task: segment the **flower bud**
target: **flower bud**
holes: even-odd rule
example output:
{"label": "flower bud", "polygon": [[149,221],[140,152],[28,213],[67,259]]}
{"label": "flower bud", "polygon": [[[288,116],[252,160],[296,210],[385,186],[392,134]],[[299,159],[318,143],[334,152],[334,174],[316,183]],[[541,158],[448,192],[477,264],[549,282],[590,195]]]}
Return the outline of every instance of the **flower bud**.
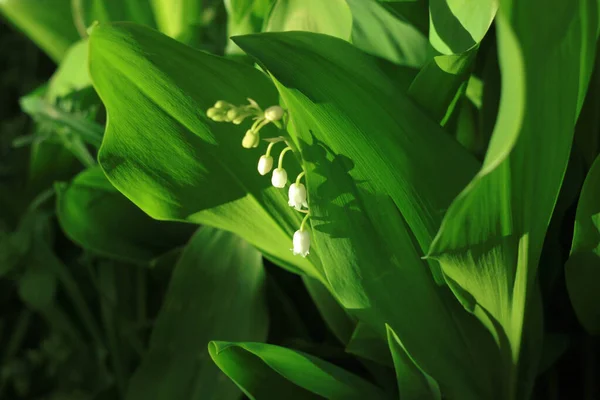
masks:
{"label": "flower bud", "polygon": [[294,183],[290,185],[288,193],[289,198],[288,203],[291,206],[297,209],[297,210],[301,210],[302,206],[307,205],[306,199],[307,195],[305,186],[301,183]]}
{"label": "flower bud", "polygon": [[267,108],[264,113],[264,117],[269,121],[277,121],[281,119],[284,113],[284,110],[279,106],[272,106],[268,108]]}
{"label": "flower bud", "polygon": [[287,173],[285,169],[281,168],[276,168],[273,172],[271,181],[273,186],[279,188],[284,188],[287,182]]}
{"label": "flower bud", "polygon": [[250,148],[257,147],[259,143],[259,135],[255,132],[251,130],[248,130],[245,135],[242,141],[242,145],[243,147],[248,149]]}
{"label": "flower bud", "polygon": [[292,250],[294,255],[300,255],[305,258],[309,253],[310,245],[310,236],[307,230],[299,230],[294,233],[293,238],[293,248]]}
{"label": "flower bud", "polygon": [[227,121],[231,121],[235,120],[238,116],[239,112],[237,108],[231,108],[227,113]]}
{"label": "flower bud", "polygon": [[209,118],[214,119],[215,116],[219,114],[219,110],[213,107],[212,107],[208,109],[206,114]]}
{"label": "flower bud", "polygon": [[258,170],[259,174],[264,176],[265,175],[271,171],[273,166],[273,158],[270,156],[264,155],[260,157],[258,164]]}
{"label": "flower bud", "polygon": [[225,102],[220,100],[215,103],[214,108],[220,109],[218,108],[223,108],[228,104]]}
{"label": "flower bud", "polygon": [[247,116],[241,115],[243,116],[239,116],[232,121],[235,125],[239,125],[243,122],[246,117]]}

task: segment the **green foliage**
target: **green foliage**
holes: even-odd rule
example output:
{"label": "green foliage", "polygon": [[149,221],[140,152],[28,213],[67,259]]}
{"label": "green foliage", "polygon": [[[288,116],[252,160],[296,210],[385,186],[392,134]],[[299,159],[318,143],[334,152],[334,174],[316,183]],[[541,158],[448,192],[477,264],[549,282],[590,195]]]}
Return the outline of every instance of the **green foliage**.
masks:
{"label": "green foliage", "polygon": [[203,399],[207,398],[222,400],[239,398],[240,394],[236,387],[223,376],[209,357],[208,344],[211,339],[261,341],[266,339],[268,319],[264,295],[265,285],[265,274],[259,252],[235,235],[204,226],[193,236],[175,267],[162,308],[157,317],[147,353],[132,379],[128,390],[127,399]]}
{"label": "green foliage", "polygon": [[0,3],[0,13],[18,27],[27,35],[56,62],[60,61],[65,55],[69,47],[79,39],[79,35],[72,18],[70,1],[66,0],[7,0]]}
{"label": "green foliage", "polygon": [[[284,263],[292,269],[321,279],[320,272],[312,262],[292,256],[288,239],[301,219],[288,207],[286,197],[256,173],[256,156],[244,150],[240,144],[241,138],[237,129],[228,125],[211,123],[202,112],[217,98],[225,98],[242,104],[247,96],[263,104],[273,104],[277,102],[274,88],[260,72],[252,68],[188,48],[153,31],[134,25],[97,26],[91,35],[90,54],[95,61],[91,67],[92,79],[106,107],[110,120],[99,155],[100,163],[111,183],[153,218],[197,222],[232,231],[254,244],[270,257]],[[149,59],[145,57],[151,47],[153,56]],[[227,77],[227,83],[223,84],[218,77]],[[137,104],[133,110],[129,104]]]}
{"label": "green foliage", "polygon": [[597,398],[597,336],[600,331],[598,227],[600,127],[597,115],[600,76],[597,51],[600,8],[595,0],[517,2],[510,0],[122,0],[0,0],[0,15],[38,45],[56,64],[28,46],[1,24],[3,57],[0,61],[0,359],[0,397],[14,399],[268,399],[515,399]]}
{"label": "green foliage", "polygon": [[283,397],[293,399],[316,399],[320,398],[335,399],[378,399],[385,398],[383,394],[377,387],[350,373],[338,367],[310,355],[280,347],[259,343],[231,343],[218,341],[210,343],[209,348],[211,357],[223,372],[227,374],[242,390],[250,399],[277,399]]}
{"label": "green foliage", "polygon": [[600,311],[598,307],[600,292],[600,264],[598,242],[599,229],[598,214],[598,204],[597,199],[600,195],[600,158],[597,158],[591,167],[582,189],[577,209],[571,254],[565,266],[566,282],[572,304],[581,324],[592,334],[600,334]]}
{"label": "green foliage", "polygon": [[70,184],[56,184],[57,200],[57,216],[61,226],[67,236],[87,250],[109,257],[133,263],[147,263],[170,249],[183,245],[192,233],[193,226],[173,223],[165,224],[150,218],[114,188],[108,181],[99,167],[95,167],[86,170],[75,177]]}

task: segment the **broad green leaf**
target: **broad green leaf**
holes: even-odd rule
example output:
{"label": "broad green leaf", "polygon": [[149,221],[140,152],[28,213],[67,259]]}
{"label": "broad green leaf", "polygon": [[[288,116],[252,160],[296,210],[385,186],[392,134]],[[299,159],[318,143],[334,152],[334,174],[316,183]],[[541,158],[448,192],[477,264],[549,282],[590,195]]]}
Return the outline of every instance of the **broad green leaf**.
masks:
{"label": "broad green leaf", "polygon": [[498,0],[429,0],[430,22],[430,29],[429,38],[433,47],[442,54],[449,54],[462,53],[470,49],[482,40],[491,25],[498,7]]}
{"label": "broad green leaf", "polygon": [[156,23],[159,30],[167,35],[189,45],[197,44],[200,33],[202,22],[202,12],[204,0],[149,0],[154,12]]}
{"label": "broad green leaf", "polygon": [[385,7],[393,13],[399,18],[409,23],[419,29],[423,34],[428,35],[429,33],[429,11],[428,0],[377,0]]}
{"label": "broad green leaf", "polygon": [[380,332],[373,329],[368,325],[359,321],[346,347],[346,352],[356,355],[364,359],[373,361],[379,364],[391,367],[393,366],[392,360],[390,354],[389,348],[384,336],[380,335]]}
{"label": "broad green leaf", "polygon": [[[262,27],[265,23],[274,0],[225,0],[224,2],[227,12],[227,36],[229,37],[237,35],[253,33],[261,31]],[[228,39],[226,51],[227,54],[243,54],[242,50],[232,41]]]}
{"label": "broad green leaf", "polygon": [[239,390],[222,374],[209,357],[208,348],[210,340],[255,341],[266,340],[268,317],[264,296],[265,274],[260,253],[235,235],[209,227],[202,227],[186,247],[173,273],[163,306],[157,318],[150,342],[150,348],[130,382],[126,398],[130,400],[175,399],[213,399],[217,400],[238,399],[240,395]]}
{"label": "broad green leaf", "polygon": [[307,354],[281,347],[260,343],[231,343],[219,341],[214,341],[209,344],[210,355],[219,368],[233,380],[244,392],[250,399],[318,399],[322,398],[331,399],[379,399],[386,398],[380,389],[364,380],[334,365]]}
{"label": "broad green leaf", "polygon": [[421,67],[427,60],[430,47],[426,36],[410,24],[395,17],[375,0],[346,0],[352,14],[352,25],[351,42],[360,49],[369,53],[386,59],[400,65],[415,67]]}
{"label": "broad green leaf", "polygon": [[[302,217],[287,205],[287,193],[271,186],[269,177],[257,174],[257,161],[266,148],[266,143],[253,150],[242,149],[241,142],[246,128],[232,124],[211,122],[204,112],[219,99],[242,105],[249,96],[265,107],[277,103],[276,91],[266,77],[254,68],[189,48],[152,30],[130,23],[96,26],[90,36],[91,75],[95,86],[107,109],[109,120],[99,155],[99,161],[108,178],[115,187],[154,219],[183,220],[210,225],[236,233],[257,247],[271,259],[296,272],[302,271],[318,279],[322,279],[317,251],[312,251],[308,258],[295,257],[290,250],[293,232],[298,230]],[[290,177],[299,170],[291,156],[286,163]],[[277,135],[276,130],[266,126],[264,134]]]}
{"label": "broad green leaf", "polygon": [[153,220],[114,188],[108,181],[99,166],[84,171],[75,177],[71,183],[56,184],[57,200],[57,213],[60,225],[69,238],[86,249],[105,256],[135,263],[147,263],[156,257],[184,243],[191,235],[195,226]]}
{"label": "broad green leaf", "polygon": [[408,93],[413,100],[424,109],[431,118],[444,124],[452,113],[456,104],[456,100],[461,94],[460,88],[467,83],[476,57],[477,51],[475,48],[464,53],[452,55],[444,55],[436,56],[423,67],[415,78],[409,88]]}
{"label": "broad green leaf", "polygon": [[147,0],[124,0],[116,1],[94,0],[71,0],[74,19],[76,25],[79,31],[84,31],[96,21],[101,23],[123,21],[129,21],[153,27],[156,27],[151,2]]}
{"label": "broad green leaf", "polygon": [[385,322],[392,326],[418,363],[438,381],[451,398],[484,398],[491,395],[494,386],[490,369],[494,369],[491,339],[447,292],[436,284],[426,262],[420,258],[428,248],[441,220],[441,213],[477,169],[477,162],[399,90],[381,68],[380,60],[367,55],[341,40],[329,36],[300,32],[267,33],[236,38],[236,42],[249,54],[255,57],[275,77],[283,102],[289,111],[291,135],[302,153],[309,197],[311,235],[334,293],[341,303],[385,337]]}
{"label": "broad green leaf", "polygon": [[81,40],[70,47],[55,73],[52,76],[48,84],[48,90],[45,95],[46,99],[51,103],[55,103],[58,98],[66,96],[75,91],[79,91],[92,86],[91,80],[88,67],[88,44],[87,40]]}
{"label": "broad green leaf", "polygon": [[441,394],[438,384],[432,378],[422,371],[407,352],[399,338],[389,326],[386,326],[387,330],[387,337],[390,351],[393,359],[398,385],[399,394],[401,399],[412,400],[422,400],[429,399],[441,400]]}
{"label": "broad green leaf", "polygon": [[71,2],[67,0],[2,0],[0,4],[0,12],[28,36],[57,63],[63,58],[70,46],[80,38],[79,34],[74,25],[71,10]]}
{"label": "broad green leaf", "polygon": [[[511,396],[527,397],[541,344],[530,341],[539,333],[526,325],[526,321],[535,321],[540,317],[535,303],[537,295],[536,272],[541,249],[567,164],[580,97],[580,81],[587,79],[589,46],[594,46],[597,21],[596,3],[584,0],[573,2],[502,2],[497,20],[498,48],[502,79],[502,92],[498,117],[482,169],[448,209],[440,230],[428,254],[439,260],[446,275],[473,296],[478,305],[482,307],[482,321],[490,316],[501,328],[497,336],[507,335],[511,359],[523,373],[519,378],[515,371],[511,372]],[[536,30],[531,30],[531,20],[536,20]],[[541,8],[554,11],[539,14]],[[525,340],[532,346],[525,349]]]}
{"label": "broad green leaf", "polygon": [[330,0],[326,1],[318,0],[277,0],[272,9],[264,31],[269,32],[298,31],[303,31],[316,32],[338,37],[346,40],[350,40],[352,29],[352,14],[348,5],[345,0]]}
{"label": "broad green leaf", "polygon": [[[36,137],[31,146],[30,166],[29,171],[31,185],[35,188],[45,188],[57,181],[70,179],[81,167],[81,162],[85,165],[93,165],[95,161],[93,157],[86,149],[81,136],[85,137],[99,147],[102,134],[101,128],[79,115],[69,115],[65,110],[68,105],[73,113],[81,113],[84,109],[93,110],[101,102],[91,88],[91,81],[88,70],[88,46],[87,41],[82,40],[71,46],[47,85],[21,99],[24,110],[40,123]],[[60,119],[75,120],[80,120],[80,128],[88,127],[89,129],[65,128],[66,123],[61,123]],[[46,135],[48,140],[39,140]],[[91,133],[91,138],[85,135]],[[62,133],[67,130],[69,134]]]}
{"label": "broad green leaf", "polygon": [[600,211],[598,201],[600,197],[600,157],[597,157],[586,178],[581,192],[577,209],[571,254],[565,266],[565,277],[570,299],[577,316],[582,325],[592,334],[600,334],[600,288]]}

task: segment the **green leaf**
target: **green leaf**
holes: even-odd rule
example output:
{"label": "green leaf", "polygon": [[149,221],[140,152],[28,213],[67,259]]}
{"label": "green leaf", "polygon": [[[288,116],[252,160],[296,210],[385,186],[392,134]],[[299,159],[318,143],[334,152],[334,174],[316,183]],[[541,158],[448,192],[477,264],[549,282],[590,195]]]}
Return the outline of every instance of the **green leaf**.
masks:
{"label": "green leaf", "polygon": [[444,124],[452,113],[457,102],[457,98],[461,93],[460,88],[467,83],[477,54],[477,49],[473,49],[464,53],[453,55],[444,55],[436,56],[431,60],[421,69],[409,88],[408,93],[412,99],[426,111],[431,118]]}
{"label": "green leaf", "polygon": [[[257,149],[247,150],[240,145],[245,128],[231,124],[211,122],[204,113],[219,99],[242,105],[249,96],[265,107],[277,103],[276,91],[266,77],[254,68],[189,48],[152,30],[131,23],[95,26],[90,38],[91,74],[95,86],[107,109],[109,120],[99,155],[99,161],[108,178],[115,187],[154,219],[183,220],[210,225],[236,233],[265,253],[267,257],[295,272],[301,271],[322,280],[317,250],[306,259],[292,255],[290,250],[293,232],[300,226],[301,216],[287,205],[287,193],[271,186],[269,178],[260,176],[256,170],[259,157],[266,150],[266,142]],[[291,158],[286,167],[290,176],[300,171]],[[278,132],[266,126],[264,133],[275,137]]]}
{"label": "green leaf", "polygon": [[266,32],[301,31],[305,31],[316,32],[338,37],[346,40],[350,39],[352,28],[352,14],[350,9],[345,0],[330,0],[326,1],[318,0],[277,0],[271,11],[268,21],[264,30]]}
{"label": "green leaf", "polygon": [[185,249],[173,273],[163,306],[157,318],[150,342],[150,348],[130,382],[127,396],[127,400],[176,399],[213,399],[217,400],[236,399],[240,397],[239,390],[222,374],[209,357],[207,348],[210,340],[219,339],[236,341],[240,340],[259,341],[266,339],[268,318],[264,296],[265,276],[260,253],[235,235],[204,226],[194,236]]}
{"label": "green leaf", "polygon": [[199,37],[202,23],[202,12],[204,0],[150,0],[157,24],[159,30],[167,35],[180,41],[191,45],[198,44]]}
{"label": "green leaf", "polygon": [[444,387],[450,398],[484,398],[491,395],[494,385],[491,371],[495,368],[491,338],[434,280],[422,255],[428,248],[441,220],[441,213],[477,169],[477,162],[419,109],[381,68],[381,61],[363,53],[344,41],[329,36],[300,32],[267,33],[236,38],[236,42],[249,54],[255,57],[275,77],[284,104],[289,109],[291,134],[303,156],[311,213],[311,235],[334,293],[343,305],[385,337],[384,323],[391,325],[418,363]]}
{"label": "green leaf", "polygon": [[[482,309],[482,322],[491,317],[501,328],[489,326],[491,331],[498,330],[497,337],[506,336],[509,342],[506,351],[513,361],[505,367],[511,374],[510,388],[511,396],[528,397],[541,345],[529,340],[539,333],[526,325],[527,321],[537,324],[539,310],[535,303],[537,295],[536,280],[537,266],[545,235],[567,165],[581,93],[579,83],[589,69],[587,54],[590,46],[594,46],[597,23],[596,3],[584,0],[575,2],[503,2],[497,18],[499,60],[502,73],[502,92],[498,117],[482,169],[450,207],[430,251],[430,256],[440,261],[445,274],[473,296]],[[538,15],[540,7],[549,7],[557,11]],[[536,20],[536,30],[531,30],[531,20]],[[521,368],[520,375],[512,368]]]}
{"label": "green leaf", "polygon": [[76,176],[70,184],[57,184],[57,213],[60,225],[69,238],[86,249],[105,256],[135,263],[148,263],[154,258],[184,243],[191,235],[196,226],[153,220],[115,189],[108,181],[99,167],[88,169]]}
{"label": "green leaf", "polygon": [[54,301],[58,281],[56,272],[49,268],[46,260],[40,259],[37,248],[39,244],[34,242],[31,249],[31,253],[26,258],[27,262],[25,271],[18,281],[18,290],[20,299],[34,310],[43,311],[50,307]]}
{"label": "green leaf", "polygon": [[61,0],[5,0],[0,3],[0,11],[5,17],[19,28],[56,62],[62,59],[71,45],[79,39],[79,35],[74,25],[69,1]]}
{"label": "green leaf", "polygon": [[57,99],[68,95],[73,92],[82,90],[92,86],[91,80],[88,67],[88,44],[87,40],[80,40],[69,48],[64,58],[61,62],[58,68],[49,81],[48,85],[48,89],[45,95],[46,100],[52,103],[56,103]]}
{"label": "green leaf", "polygon": [[394,16],[375,0],[346,0],[352,14],[352,25],[351,42],[360,49],[369,53],[386,59],[400,65],[415,67],[421,67],[427,60],[430,47],[427,38],[418,30],[410,24],[399,19]]}
{"label": "green leaf", "polygon": [[581,192],[577,209],[571,254],[565,266],[565,278],[570,299],[579,320],[586,330],[592,334],[600,334],[600,310],[598,306],[600,302],[600,211],[598,203],[600,196],[600,157],[597,157],[592,166],[586,178]]}
{"label": "green leaf", "polygon": [[317,399],[321,398],[334,399],[380,399],[385,397],[379,388],[348,372],[334,365],[307,354],[277,346],[259,343],[232,343],[215,341],[210,343],[209,348],[210,354],[215,363],[252,399]]}
{"label": "green leaf", "polygon": [[373,361],[379,364],[391,367],[393,366],[388,345],[384,337],[363,322],[359,322],[356,327],[346,347],[346,352],[356,355],[364,359]]}
{"label": "green leaf", "polygon": [[26,96],[21,99],[22,108],[38,121],[38,131],[35,135],[31,148],[29,175],[31,186],[35,188],[46,188],[57,181],[70,179],[81,168],[81,164],[92,165],[96,162],[83,143],[85,139],[99,147],[102,135],[102,128],[93,123],[85,114],[99,105],[100,100],[91,88],[91,79],[87,68],[88,58],[88,45],[85,39],[71,46],[47,85]]}
{"label": "green leaf", "polygon": [[433,47],[442,54],[464,53],[482,40],[491,25],[498,7],[498,0],[429,0],[430,20],[430,41]]}
{"label": "green leaf", "polygon": [[76,25],[79,31],[84,32],[96,21],[101,23],[121,21],[130,21],[145,25],[152,27],[156,27],[151,2],[147,0],[121,0],[117,2],[109,2],[102,0],[71,0],[74,19]]}
{"label": "green leaf", "polygon": [[412,400],[422,400],[429,399],[441,400],[441,394],[437,382],[423,371],[419,367],[407,352],[402,343],[391,327],[386,326],[389,347],[394,363],[398,385],[399,394],[401,399]]}
{"label": "green leaf", "polygon": [[414,26],[425,35],[429,35],[429,11],[428,0],[379,0],[380,3],[398,17]]}
{"label": "green leaf", "polygon": [[303,281],[312,299],[328,327],[342,344],[347,344],[351,337],[356,325],[355,321],[333,296],[329,290],[319,281],[315,279],[307,277],[303,277]]}
{"label": "green leaf", "polygon": [[[274,0],[224,0],[228,18],[227,23],[227,34],[228,38],[232,36],[251,33],[260,32],[265,22],[274,1]],[[232,41],[228,39],[226,51],[226,54],[243,54],[242,50]]]}

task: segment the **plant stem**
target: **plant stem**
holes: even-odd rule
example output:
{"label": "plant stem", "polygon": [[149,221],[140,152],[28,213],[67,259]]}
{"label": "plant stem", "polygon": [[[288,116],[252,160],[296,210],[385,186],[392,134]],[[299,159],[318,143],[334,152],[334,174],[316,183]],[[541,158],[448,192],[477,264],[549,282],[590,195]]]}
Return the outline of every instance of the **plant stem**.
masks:
{"label": "plant stem", "polygon": [[292,148],[288,146],[280,153],[278,164],[278,168],[282,168],[283,160],[285,153],[291,150],[292,150]]}

